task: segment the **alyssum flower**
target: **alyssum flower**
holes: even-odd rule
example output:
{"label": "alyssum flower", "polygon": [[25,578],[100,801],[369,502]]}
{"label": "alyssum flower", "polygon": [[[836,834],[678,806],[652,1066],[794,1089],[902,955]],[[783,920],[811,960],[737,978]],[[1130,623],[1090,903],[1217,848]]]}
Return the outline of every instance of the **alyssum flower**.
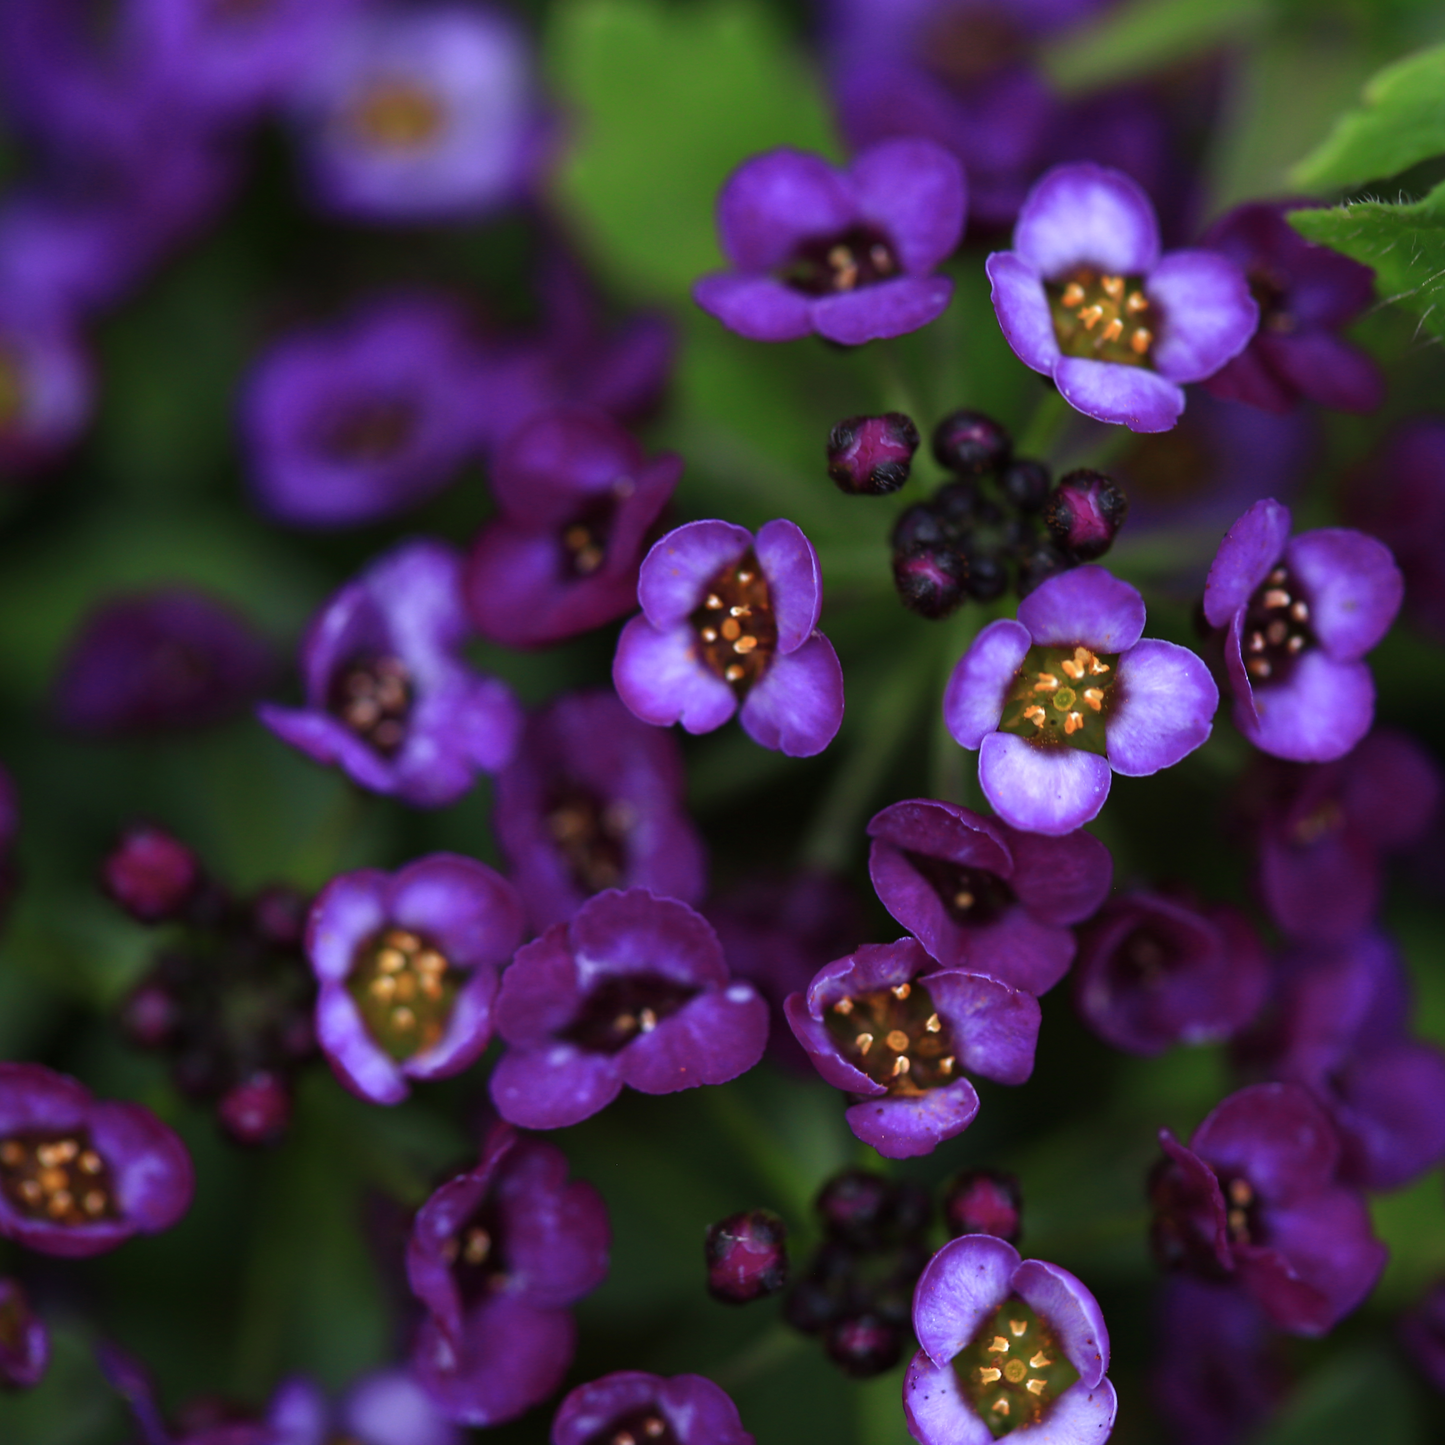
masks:
{"label": "alyssum flower", "polygon": [[564,1398],[551,1427],[550,1445],[754,1445],[754,1437],[743,1428],[736,1405],[721,1388],[705,1377],[685,1374],[667,1378],[636,1371],[620,1371],[579,1386]]}

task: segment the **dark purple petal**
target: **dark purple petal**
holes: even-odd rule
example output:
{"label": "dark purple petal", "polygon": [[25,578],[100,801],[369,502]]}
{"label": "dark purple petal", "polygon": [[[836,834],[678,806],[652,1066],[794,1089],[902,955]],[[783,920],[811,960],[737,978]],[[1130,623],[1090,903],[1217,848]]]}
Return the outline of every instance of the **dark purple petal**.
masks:
{"label": "dark purple petal", "polygon": [[1179,761],[1208,740],[1219,699],[1218,689],[1205,663],[1189,650],[1167,641],[1144,639],[1119,660],[1117,684],[1121,701],[1107,721],[1107,757],[1114,772],[1133,777],[1148,776]]}
{"label": "dark purple petal", "polygon": [[791,521],[777,519],[764,525],[757,533],[755,550],[769,587],[777,631],[777,651],[781,654],[791,654],[804,644],[816,628],[822,605],[822,579],[816,551],[801,530]]}
{"label": "dark purple petal", "polygon": [[502,1038],[511,1045],[538,1046],[573,1022],[583,996],[566,924],[558,923],[516,952],[512,966],[504,972],[496,1010],[496,1026]]}
{"label": "dark purple petal", "polygon": [[194,1192],[194,1172],[189,1153],[176,1133],[143,1106],[126,1102],[102,1101],[92,1104],[89,1121],[96,1146],[111,1165],[117,1204],[130,1230],[154,1233],[170,1228],[188,1211]]}
{"label": "dark purple petal", "polygon": [[1032,644],[1028,629],[1020,623],[1009,619],[1001,619],[988,625],[979,632],[952,672],[944,695],[943,714],[950,733],[963,748],[976,749],[998,729],[1007,689]]}
{"label": "dark purple petal", "polygon": [[991,300],[1005,338],[1019,359],[1032,369],[1050,377],[1061,356],[1046,293],[1039,274],[1012,252],[996,252],[987,257],[986,272],[991,283]]}
{"label": "dark purple petal", "polygon": [[1147,277],[1146,290],[1150,300],[1161,305],[1163,316],[1152,350],[1152,359],[1160,374],[1173,382],[1195,382],[1214,373],[1247,346],[1259,323],[1259,310],[1243,273],[1227,258],[1212,251],[1190,250],[1168,253]]}
{"label": "dark purple petal", "polygon": [[524,924],[520,902],[511,884],[493,869],[470,858],[457,854],[437,853],[420,858],[397,871],[390,883],[390,917],[397,925],[429,935],[455,967],[507,963],[522,941]]}
{"label": "dark purple petal", "polygon": [[1052,647],[1081,645],[1102,653],[1126,653],[1139,642],[1146,619],[1144,601],[1137,589],[1098,566],[1086,566],[1066,570],[1047,580],[1018,604],[1018,619],[1028,630],[1035,644]]}
{"label": "dark purple petal", "polygon": [[1360,348],[1326,331],[1306,331],[1291,335],[1262,331],[1253,344],[1273,373],[1282,378],[1294,392],[1330,410],[1363,413],[1373,412],[1385,401],[1386,377],[1374,359]]}
{"label": "dark purple petal", "polygon": [[1159,237],[1153,207],[1144,191],[1124,173],[1089,163],[1059,166],[1046,173],[1035,185],[1021,209],[1014,233],[1014,251],[1042,277],[1052,280],[1079,266],[1127,276],[1152,272],[1159,258]]}
{"label": "dark purple petal", "polygon": [[1071,832],[1097,816],[1107,798],[1112,774],[1108,762],[1098,755],[1071,748],[1041,749],[1011,734],[993,733],[984,738],[980,752],[979,781],[988,801],[1005,821],[1018,828],[1057,836]]}
{"label": "dark purple petal", "polygon": [[1289,509],[1271,498],[1258,501],[1229,528],[1211,565],[1204,591],[1204,613],[1211,626],[1222,627],[1247,606],[1251,597],[1284,554],[1292,523]]}
{"label": "dark purple petal", "polygon": [[1324,651],[1340,662],[1351,662],[1363,657],[1386,635],[1403,600],[1403,578],[1388,547],[1374,537],[1351,529],[1331,528],[1309,531],[1291,539],[1285,549],[1285,563],[1303,584],[1310,604],[1310,625]]}
{"label": "dark purple petal", "polygon": [[50,1357],[50,1336],[43,1320],[32,1311],[24,1291],[15,1279],[0,1277],[0,1384],[14,1388],[27,1389],[36,1385],[46,1373]]}
{"label": "dark purple petal", "polygon": [[903,276],[846,293],[813,300],[808,308],[812,328],[821,336],[840,345],[855,346],[873,340],[901,335],[925,326],[944,313],[953,294],[953,281],[947,276]]}
{"label": "dark purple petal", "polygon": [[695,634],[685,623],[661,632],[641,614],[626,624],[619,638],[612,674],[617,693],[632,713],[642,720],[662,727],[680,722],[689,733],[706,733],[724,725],[737,709],[737,699],[730,686],[706,668],[697,655]]}
{"label": "dark purple petal", "polygon": [[770,276],[744,275],[722,272],[704,276],[694,283],[692,295],[696,304],[734,332],[750,340],[765,342],[779,342],[800,339],[813,331],[812,305],[808,297]]}
{"label": "dark purple petal", "polygon": [[784,1002],[784,1015],[797,1040],[825,1082],[849,1094],[881,1097],[886,1091],[883,1085],[877,1083],[842,1057],[835,1042],[824,1024],[810,1012],[807,995],[794,992]]}
{"label": "dark purple petal", "polygon": [[570,1043],[557,1042],[537,1048],[510,1048],[496,1063],[489,1082],[490,1096],[503,1118],[524,1128],[547,1129],[569,1126],[597,1113],[618,1096],[623,1084],[618,1056],[590,1053]]}
{"label": "dark purple petal", "polygon": [[657,1408],[679,1445],[754,1445],[753,1436],[744,1430],[735,1404],[722,1389],[703,1376],[684,1374],[667,1378],[636,1371],[621,1371],[577,1387],[563,1401],[554,1419],[550,1439],[553,1445],[589,1445],[619,1419],[643,1409]]}
{"label": "dark purple petal", "polygon": [[918,1095],[868,1099],[845,1110],[845,1119],[855,1135],[886,1158],[912,1158],[930,1153],[944,1140],[954,1137],[968,1127],[978,1112],[979,1102],[976,1092],[967,1079],[959,1079],[953,1083]]}
{"label": "dark purple petal", "polygon": [[1014,866],[1010,881],[1021,901],[1038,917],[1060,925],[1076,924],[1094,913],[1108,894],[1113,876],[1113,863],[1108,848],[1092,835],[1081,831],[1057,837],[1017,831],[1003,824],[1001,828],[1013,856]]}
{"label": "dark purple petal", "polygon": [[962,237],[966,208],[966,186],[963,168],[951,153],[928,139],[909,138],[880,143],[857,154],[848,169],[845,184],[853,195],[859,216],[887,235],[905,271],[919,276],[932,270],[954,251]]}
{"label": "dark purple petal", "polygon": [[1041,1014],[1036,997],[986,976],[950,970],[927,974],[926,985],[938,1012],[952,1028],[960,1064],[966,1071],[1006,1084],[1022,1084],[1031,1076]]}
{"label": "dark purple petal", "polygon": [[740,721],[745,731],[759,744],[795,757],[810,757],[824,750],[837,734],[842,722],[844,707],[843,669],[829,640],[817,632],[798,649],[786,655],[776,655],[762,678],[749,692],[741,708]]}
{"label": "dark purple petal", "polygon": [[640,1035],[620,1055],[623,1080],[628,1086],[649,1094],[669,1093],[703,1084],[721,1084],[737,1077],[759,1063],[766,1045],[769,1025],[767,1005],[751,984],[739,981],[698,996],[648,1034]]}
{"label": "dark purple petal", "polygon": [[988,1235],[970,1235],[949,1241],[933,1256],[919,1278],[914,1297],[913,1329],[925,1354],[940,1367],[946,1366],[973,1338],[984,1323],[1012,1292],[1014,1274],[1021,1261],[1017,1250],[1005,1241]]}
{"label": "dark purple petal", "polygon": [[1063,356],[1055,363],[1052,374],[1059,391],[1073,408],[1099,421],[1124,425],[1136,433],[1167,432],[1176,424],[1185,407],[1185,393],[1177,383],[1141,367],[1067,356]]}
{"label": "dark purple petal", "polygon": [[766,272],[785,264],[801,242],[846,231],[857,219],[856,203],[844,178],[822,157],[785,146],[751,158],[733,172],[720,192],[717,207],[718,232],[723,250],[732,263],[745,272]]}
{"label": "dark purple petal", "polygon": [[1229,1096],[1206,1117],[1192,1136],[1190,1148],[1216,1168],[1243,1175],[1271,1206],[1287,1207],[1296,1200],[1316,1194],[1332,1180],[1339,1155],[1339,1143],[1332,1124],[1313,1098],[1298,1085],[1285,1083],[1252,1085]]}
{"label": "dark purple petal", "polygon": [[584,987],[589,988],[600,978],[611,974],[642,973],[658,975],[689,987],[719,989],[729,984],[729,976],[715,930],[702,916],[677,900],[656,897],[646,889],[636,888],[625,891],[609,890],[594,896],[577,912],[569,928],[571,946]]}
{"label": "dark purple petal", "polygon": [[1445,1053],[1433,1045],[1403,1040],[1350,1062],[1334,1079],[1337,1096],[1331,1111],[1342,1136],[1344,1155],[1341,1177],[1371,1190],[1388,1190],[1403,1186],[1445,1159]]}
{"label": "dark purple petal", "polygon": [[655,543],[641,565],[637,597],[647,619],[661,631],[680,625],[701,605],[708,584],[719,572],[737,562],[754,542],[753,534],[746,529],[724,521],[706,520],[686,524],[672,531]]}
{"label": "dark purple petal", "polygon": [[1070,1362],[1079,1373],[1081,1385],[1088,1390],[1099,1384],[1109,1368],[1110,1341],[1102,1313],[1093,1295],[1074,1275],[1058,1266],[1031,1258],[1021,1262],[1012,1277],[1012,1287],[1049,1325],[1056,1334]]}

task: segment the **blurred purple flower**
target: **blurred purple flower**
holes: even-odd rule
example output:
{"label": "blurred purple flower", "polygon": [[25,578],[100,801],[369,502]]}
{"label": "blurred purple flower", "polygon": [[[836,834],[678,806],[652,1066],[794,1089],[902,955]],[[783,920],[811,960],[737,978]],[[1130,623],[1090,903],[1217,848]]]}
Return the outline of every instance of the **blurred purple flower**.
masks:
{"label": "blurred purple flower", "polygon": [[1402,1317],[1399,1327],[1399,1336],[1409,1356],[1435,1389],[1445,1393],[1445,1281],[1438,1281],[1428,1290],[1420,1301]]}
{"label": "blurred purple flower", "polygon": [[28,1390],[43,1378],[50,1360],[50,1335],[42,1319],[32,1311],[24,1290],[15,1279],[0,1276],[0,1385]]}
{"label": "blurred purple flower", "polygon": [[17,306],[11,298],[24,292],[13,284],[7,288],[0,269],[0,479],[24,478],[58,460],[80,437],[90,420],[94,402],[94,380],[90,360],[73,328],[54,313],[38,312],[31,306]]}
{"label": "blurred purple flower", "polygon": [[754,1445],[754,1437],[743,1428],[736,1405],[721,1388],[703,1376],[683,1374],[667,1378],[636,1371],[617,1372],[577,1387],[564,1398],[551,1427],[550,1445],[616,1445],[620,1438],[657,1445]]}

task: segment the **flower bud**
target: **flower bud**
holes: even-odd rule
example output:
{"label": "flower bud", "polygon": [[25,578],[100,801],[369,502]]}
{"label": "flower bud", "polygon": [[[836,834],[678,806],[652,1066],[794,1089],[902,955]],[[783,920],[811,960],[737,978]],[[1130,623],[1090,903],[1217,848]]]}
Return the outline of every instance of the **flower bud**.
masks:
{"label": "flower bud", "polygon": [[972,1234],[988,1234],[1017,1245],[1021,1232],[1021,1192],[1018,1180],[1014,1176],[991,1170],[974,1170],[961,1172],[946,1185],[943,1200],[944,1222],[951,1237]]}
{"label": "flower bud", "polygon": [[849,1377],[861,1379],[883,1373],[897,1364],[902,1355],[903,1330],[899,1324],[887,1321],[872,1313],[846,1318],[826,1328],[823,1335],[824,1348],[829,1356]]}
{"label": "flower bud", "polygon": [[937,547],[946,545],[950,540],[950,530],[943,516],[932,502],[916,504],[908,508],[899,516],[891,534],[891,544],[898,553],[917,547]]}
{"label": "flower bud", "polygon": [[1078,561],[1089,561],[1104,555],[1110,548],[1127,515],[1129,498],[1114,480],[1096,471],[1080,469],[1066,475],[1044,505],[1042,518],[1055,542],[1066,555]]}
{"label": "flower bud", "polygon": [[880,1176],[861,1169],[849,1169],[828,1180],[818,1197],[816,1207],[830,1237],[859,1249],[877,1249],[898,1239],[913,1239],[926,1230],[931,1212],[931,1204],[926,1190],[911,1184],[895,1184]]}
{"label": "flower bud", "polygon": [[924,617],[937,620],[954,611],[965,600],[968,565],[962,554],[947,546],[915,547],[906,551],[895,552],[893,560],[894,580],[901,600],[906,607]]}
{"label": "flower bud", "polygon": [[1050,577],[1070,568],[1071,562],[1047,539],[1037,539],[1020,553],[1018,560],[1018,589],[1021,596],[1026,596]]}
{"label": "flower bud", "polygon": [[854,495],[883,495],[899,490],[909,478],[912,458],[920,443],[919,433],[913,421],[903,413],[892,412],[879,416],[854,416],[839,422],[832,429],[827,443],[828,472],[841,491]]}
{"label": "flower bud", "polygon": [[935,427],[932,440],[934,458],[945,468],[964,476],[979,476],[1000,470],[1009,463],[1013,445],[1012,438],[1003,426],[985,414],[960,408],[946,416]]}
{"label": "flower bud", "polygon": [[101,865],[101,884],[110,897],[138,921],[152,923],[175,917],[193,894],[201,878],[199,861],[185,845],[158,828],[142,825],[128,829]]}
{"label": "flower bud", "polygon": [[930,500],[930,504],[937,515],[945,532],[956,537],[968,534],[979,522],[992,520],[989,514],[993,509],[983,498],[976,481],[970,478],[956,480],[940,488]]}
{"label": "flower bud", "polygon": [[1007,588],[1009,580],[1008,568],[997,555],[990,552],[978,552],[968,554],[966,589],[970,597],[982,602],[992,601],[1000,597]]}
{"label": "flower bud", "polygon": [[144,1048],[161,1048],[173,1038],[180,1022],[181,1009],[178,1001],[159,979],[149,978],[141,983],[129,996],[121,1007],[120,1022],[125,1035],[138,1046]]}
{"label": "flower bud", "polygon": [[785,1223],[775,1213],[762,1209],[754,1209],[728,1217],[708,1227],[705,1248],[709,1292],[719,1301],[741,1304],[775,1293],[785,1285],[788,1272]]}
{"label": "flower bud", "polygon": [[1052,482],[1051,474],[1047,466],[1037,460],[1027,459],[1014,459],[1003,471],[999,480],[1000,490],[1011,505],[1021,512],[1031,513],[1039,511],[1047,500]]}
{"label": "flower bud", "polygon": [[276,1142],[285,1131],[290,1119],[292,1104],[290,1093],[283,1082],[274,1074],[261,1072],[231,1088],[220,1100],[216,1110],[221,1122],[232,1138],[241,1144],[260,1145]]}

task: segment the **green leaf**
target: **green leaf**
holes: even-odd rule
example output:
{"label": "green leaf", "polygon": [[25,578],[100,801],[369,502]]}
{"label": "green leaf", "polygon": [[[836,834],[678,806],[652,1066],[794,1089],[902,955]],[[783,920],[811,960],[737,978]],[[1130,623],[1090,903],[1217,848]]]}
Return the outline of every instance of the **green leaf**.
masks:
{"label": "green leaf", "polygon": [[781,145],[834,153],[826,107],[817,78],[761,6],[742,0],[675,6],[652,0],[568,0],[556,9],[546,43],[551,72],[572,122],[571,146],[557,181],[562,203],[587,241],[594,258],[618,287],[640,296],[681,299],[698,276],[720,264],[713,222],[716,194],[729,172],[749,155]]}
{"label": "green leaf", "polygon": [[1445,152],[1445,46],[1438,46],[1407,57],[1378,72],[1364,87],[1362,106],[1341,116],[1327,139],[1292,170],[1294,183],[1311,188],[1340,188],[1394,175],[1424,160]]}

